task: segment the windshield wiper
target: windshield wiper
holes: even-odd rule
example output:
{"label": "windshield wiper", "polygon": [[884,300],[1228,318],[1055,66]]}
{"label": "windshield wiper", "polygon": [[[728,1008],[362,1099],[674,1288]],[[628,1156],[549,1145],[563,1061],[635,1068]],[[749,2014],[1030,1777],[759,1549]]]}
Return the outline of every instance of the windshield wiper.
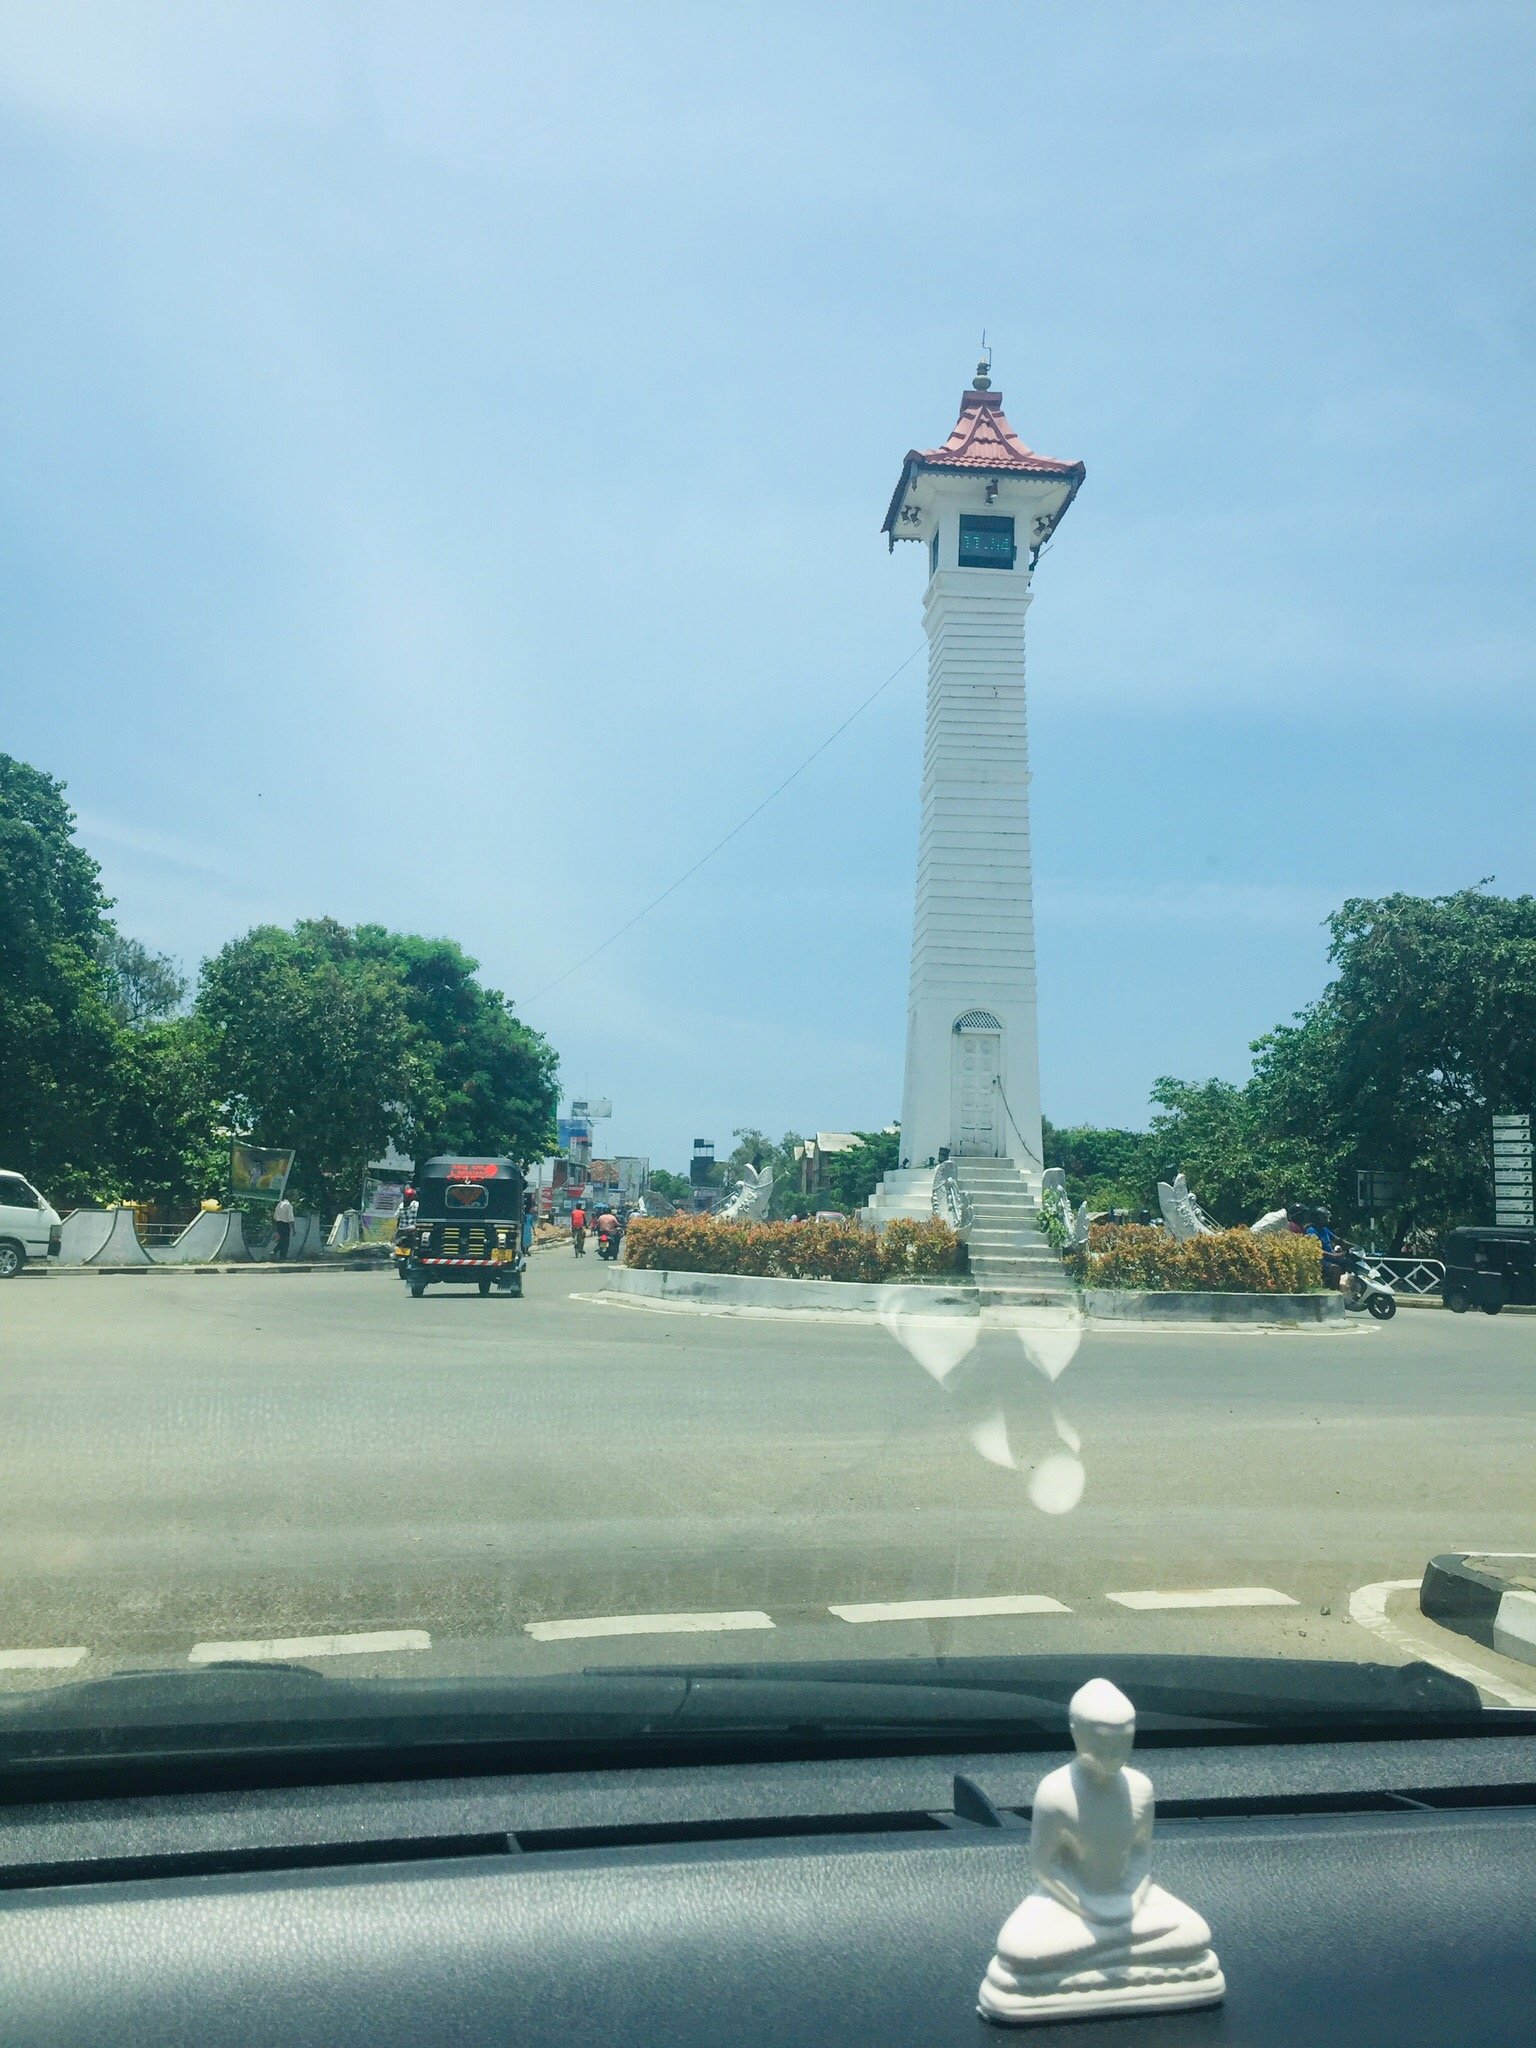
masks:
{"label": "windshield wiper", "polygon": [[0,1777],[11,1800],[183,1784],[301,1782],[558,1769],[751,1757],[978,1750],[1054,1750],[1067,1746],[1067,1700],[1089,1676],[1107,1675],[1136,1701],[1140,1744],[1318,1740],[1532,1728],[1533,1716],[1484,1709],[1474,1687],[1427,1664],[1391,1666],[1340,1661],[1085,1655],[1008,1658],[857,1660],[768,1665],[592,1669],[563,1677],[352,1679],[287,1665],[217,1665],[194,1671],[127,1672],[0,1700]]}

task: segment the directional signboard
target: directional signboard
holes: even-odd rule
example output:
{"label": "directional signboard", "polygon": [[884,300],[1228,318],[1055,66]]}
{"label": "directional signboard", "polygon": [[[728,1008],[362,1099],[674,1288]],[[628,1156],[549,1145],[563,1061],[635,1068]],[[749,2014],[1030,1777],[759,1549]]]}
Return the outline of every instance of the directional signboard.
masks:
{"label": "directional signboard", "polygon": [[1533,1188],[1533,1155],[1530,1115],[1522,1114],[1493,1116],[1493,1168],[1496,1224],[1532,1226],[1536,1222],[1536,1192]]}

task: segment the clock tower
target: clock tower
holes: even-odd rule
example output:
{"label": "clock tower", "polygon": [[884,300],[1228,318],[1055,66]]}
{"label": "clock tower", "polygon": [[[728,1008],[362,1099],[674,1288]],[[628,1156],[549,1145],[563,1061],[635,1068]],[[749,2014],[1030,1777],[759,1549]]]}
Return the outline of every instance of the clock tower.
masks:
{"label": "clock tower", "polygon": [[913,1174],[944,1158],[1013,1161],[1037,1193],[1042,1169],[1024,638],[1034,565],[1084,481],[1085,467],[1034,454],[1010,425],[984,361],[961,400],[959,420],[942,446],[907,454],[883,526],[890,542],[912,541],[926,557],[924,619],[929,648],[927,710],[900,1148]]}

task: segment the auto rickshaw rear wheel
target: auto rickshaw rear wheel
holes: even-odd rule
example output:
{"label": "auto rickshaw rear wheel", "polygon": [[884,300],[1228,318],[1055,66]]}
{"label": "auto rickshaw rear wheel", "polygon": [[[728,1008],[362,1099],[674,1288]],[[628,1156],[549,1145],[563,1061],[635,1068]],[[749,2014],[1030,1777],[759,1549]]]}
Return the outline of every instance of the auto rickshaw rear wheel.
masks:
{"label": "auto rickshaw rear wheel", "polygon": [[428,1283],[425,1279],[411,1278],[407,1281],[412,1298],[419,1298],[425,1294]]}
{"label": "auto rickshaw rear wheel", "polygon": [[1469,1301],[1465,1291],[1458,1289],[1447,1291],[1443,1298],[1444,1306],[1457,1314],[1465,1314],[1469,1307]]}
{"label": "auto rickshaw rear wheel", "polygon": [[489,1276],[478,1278],[477,1285],[479,1294],[484,1298],[490,1294],[493,1282]]}

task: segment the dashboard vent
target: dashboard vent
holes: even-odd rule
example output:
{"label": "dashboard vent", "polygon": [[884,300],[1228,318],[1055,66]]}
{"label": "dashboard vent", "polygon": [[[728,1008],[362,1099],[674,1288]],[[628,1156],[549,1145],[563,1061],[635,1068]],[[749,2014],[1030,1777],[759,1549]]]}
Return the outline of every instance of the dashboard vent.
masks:
{"label": "dashboard vent", "polygon": [[518,1831],[512,1838],[522,1852],[535,1853],[780,1838],[947,1832],[945,1821],[926,1811],[891,1812],[772,1817],[539,1828]]}

